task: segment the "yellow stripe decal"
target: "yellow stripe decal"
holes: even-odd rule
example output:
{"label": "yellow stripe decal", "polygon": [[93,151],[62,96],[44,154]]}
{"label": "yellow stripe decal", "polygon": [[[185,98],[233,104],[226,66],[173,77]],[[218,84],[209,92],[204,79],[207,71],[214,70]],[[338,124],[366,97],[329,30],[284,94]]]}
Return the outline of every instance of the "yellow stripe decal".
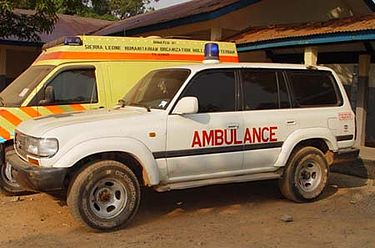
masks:
{"label": "yellow stripe decal", "polygon": [[82,111],[86,110],[85,107],[79,104],[71,104],[70,106],[76,111]]}
{"label": "yellow stripe decal", "polygon": [[15,128],[23,121],[36,117],[49,115],[54,114],[60,114],[65,112],[78,111],[86,111],[86,106],[79,104],[69,104],[71,105],[57,106],[30,107],[12,108],[4,109],[0,109],[0,124],[1,122],[0,131],[0,142],[4,142],[9,139],[13,138]]}
{"label": "yellow stripe decal", "polygon": [[0,128],[0,137],[6,140],[9,140],[10,138],[10,133],[6,130],[1,127]]}
{"label": "yellow stripe decal", "polygon": [[58,106],[46,106],[45,108],[52,112],[54,114],[60,114],[65,112],[63,109]]}
{"label": "yellow stripe decal", "polygon": [[25,113],[32,118],[34,118],[40,116],[39,112],[33,108],[31,107],[21,107],[20,109]]}
{"label": "yellow stripe decal", "polygon": [[6,119],[4,117],[0,116],[0,119],[1,127],[6,130],[9,131],[9,132],[14,130],[15,128],[15,126]]}
{"label": "yellow stripe decal", "polygon": [[8,111],[3,109],[4,110],[0,110],[0,116],[1,116],[7,120],[11,123],[16,126],[22,122],[23,121],[16,116]]}

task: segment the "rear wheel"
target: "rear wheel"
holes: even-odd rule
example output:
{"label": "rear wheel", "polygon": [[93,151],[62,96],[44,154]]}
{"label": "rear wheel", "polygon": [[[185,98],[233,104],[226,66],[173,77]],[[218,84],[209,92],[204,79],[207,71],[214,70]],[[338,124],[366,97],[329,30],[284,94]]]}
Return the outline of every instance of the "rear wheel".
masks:
{"label": "rear wheel", "polygon": [[[3,163],[2,161],[0,167],[0,191],[4,194],[8,196],[13,196],[22,195],[26,194],[30,192],[23,189],[14,179],[11,174],[12,168],[10,164],[6,162],[5,158]],[[5,154],[10,151],[13,150],[13,146],[9,146],[5,148]]]}
{"label": "rear wheel", "polygon": [[314,147],[304,147],[293,154],[287,164],[282,177],[279,181],[279,186],[282,194],[288,199],[297,202],[306,202],[316,200],[322,193],[327,185],[328,175],[328,164],[322,152],[318,149]]}
{"label": "rear wheel", "polygon": [[78,174],[78,175],[71,184],[68,193],[67,203],[74,217],[76,218],[91,228],[104,231],[116,229],[123,227],[129,223],[138,211],[141,196],[140,191],[140,187],[137,179],[133,172],[125,165],[116,161],[107,160],[94,163],[90,165]]}

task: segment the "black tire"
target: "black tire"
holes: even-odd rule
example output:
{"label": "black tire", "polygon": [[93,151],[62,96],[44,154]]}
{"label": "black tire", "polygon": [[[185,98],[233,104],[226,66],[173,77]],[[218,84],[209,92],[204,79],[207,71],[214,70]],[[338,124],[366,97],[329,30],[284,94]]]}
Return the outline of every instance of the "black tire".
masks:
{"label": "black tire", "polygon": [[[6,164],[5,159],[0,162],[0,190],[4,195],[11,196],[16,196],[28,194],[33,193],[29,191],[27,191],[20,186],[12,177],[10,172],[11,168],[9,164]],[[8,146],[5,148],[5,152],[4,157],[7,152],[8,152],[14,149],[13,146]]]}
{"label": "black tire", "polygon": [[91,164],[81,171],[70,184],[67,199],[67,203],[74,217],[89,227],[93,229],[104,231],[108,231],[121,228],[129,224],[132,219],[136,214],[138,210],[141,196],[139,183],[133,172],[125,165],[119,162],[110,160],[105,160]]}
{"label": "black tire", "polygon": [[314,147],[305,147],[298,150],[291,155],[282,176],[279,181],[279,188],[284,197],[295,202],[308,202],[316,200],[323,192],[327,184],[328,176],[328,164],[322,152],[318,149]]}

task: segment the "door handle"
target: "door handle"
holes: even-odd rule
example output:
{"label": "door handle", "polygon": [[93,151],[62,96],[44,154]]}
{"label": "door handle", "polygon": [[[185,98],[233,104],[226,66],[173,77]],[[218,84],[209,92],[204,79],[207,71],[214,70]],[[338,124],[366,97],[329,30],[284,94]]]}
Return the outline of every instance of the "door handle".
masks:
{"label": "door handle", "polygon": [[227,125],[227,128],[230,129],[238,129],[239,128],[239,124],[237,123],[231,123]]}
{"label": "door handle", "polygon": [[294,120],[287,120],[286,123],[288,125],[296,125],[296,121]]}
{"label": "door handle", "polygon": [[92,107],[91,110],[94,110],[106,108],[104,106],[100,106],[98,107]]}

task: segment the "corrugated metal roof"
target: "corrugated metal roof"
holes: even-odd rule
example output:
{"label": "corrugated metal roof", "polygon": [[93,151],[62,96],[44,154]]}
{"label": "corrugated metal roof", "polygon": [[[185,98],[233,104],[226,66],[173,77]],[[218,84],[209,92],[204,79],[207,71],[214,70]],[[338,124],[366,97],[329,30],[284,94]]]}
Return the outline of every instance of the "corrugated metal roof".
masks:
{"label": "corrugated metal roof", "polygon": [[[98,19],[73,16],[60,14],[58,15],[59,19],[55,25],[55,28],[51,34],[40,34],[41,42],[44,43],[54,40],[63,36],[70,36],[82,34],[89,34],[98,30],[113,23],[112,21],[102,20]],[[33,10],[16,9],[14,13],[21,14],[31,15],[35,13]],[[2,39],[2,41],[9,42],[28,42],[20,40],[15,37],[10,37],[6,39]],[[36,42],[30,42],[34,44]]]}
{"label": "corrugated metal roof", "polygon": [[[122,34],[126,31],[135,30],[140,28],[149,27],[153,25],[160,25],[171,22],[175,22],[176,27],[179,20],[183,20],[187,22],[193,23],[197,21],[202,21],[202,15],[209,14],[225,9],[229,11],[244,7],[261,0],[220,0],[222,1],[214,0],[193,0],[188,2],[183,3],[166,8],[131,17],[121,21],[119,21],[102,29],[95,33],[97,35],[107,35]],[[216,15],[206,16],[206,18],[214,18]],[[221,13],[214,13],[218,15],[226,13]],[[153,28],[157,29],[157,26]]]}
{"label": "corrugated metal roof", "polygon": [[102,20],[91,18],[87,18],[75,16],[63,15],[58,15],[60,20],[55,24],[55,28],[52,33],[47,35],[45,34],[40,35],[43,42],[54,40],[62,36],[76,35],[81,34],[89,34],[98,30],[113,23],[112,21]]}
{"label": "corrugated metal roof", "polygon": [[375,13],[359,17],[351,17],[331,20],[323,22],[316,22],[281,25],[275,25],[263,27],[251,27],[227,39],[227,41],[235,42],[239,45],[245,44],[266,42],[279,41],[285,39],[301,38],[303,37],[344,33],[352,33],[362,31],[375,31]]}

